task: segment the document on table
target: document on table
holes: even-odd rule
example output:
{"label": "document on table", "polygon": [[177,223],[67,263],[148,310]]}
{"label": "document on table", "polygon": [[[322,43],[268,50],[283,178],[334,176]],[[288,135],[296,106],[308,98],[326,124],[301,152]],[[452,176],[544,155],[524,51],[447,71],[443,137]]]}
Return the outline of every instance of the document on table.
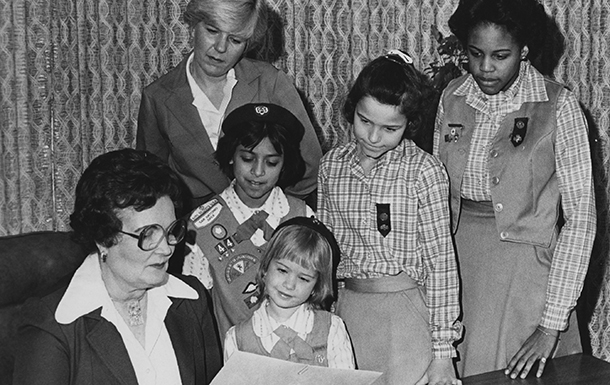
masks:
{"label": "document on table", "polygon": [[383,374],[379,372],[360,370],[337,369],[296,363],[254,354],[236,351],[230,358],[213,380],[210,385],[232,385],[237,384],[260,385],[291,385],[295,384],[304,385],[370,385]]}

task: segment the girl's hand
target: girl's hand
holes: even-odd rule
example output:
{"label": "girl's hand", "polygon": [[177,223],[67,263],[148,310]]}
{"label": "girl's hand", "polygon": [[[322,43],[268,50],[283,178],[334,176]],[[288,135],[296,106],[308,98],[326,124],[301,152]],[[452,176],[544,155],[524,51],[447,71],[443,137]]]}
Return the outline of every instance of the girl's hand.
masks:
{"label": "girl's hand", "polygon": [[538,326],[529,338],[528,338],[520,349],[510,361],[505,373],[513,379],[520,375],[522,379],[526,377],[534,363],[539,360],[539,364],[536,377],[541,377],[547,360],[551,355],[557,344],[559,335],[559,331]]}
{"label": "girl's hand", "polygon": [[462,383],[456,376],[455,371],[453,367],[452,359],[449,358],[445,359],[433,359],[428,368],[427,373],[422,380],[427,377],[427,382],[423,382],[419,381],[417,385],[421,384],[438,385],[461,385]]}

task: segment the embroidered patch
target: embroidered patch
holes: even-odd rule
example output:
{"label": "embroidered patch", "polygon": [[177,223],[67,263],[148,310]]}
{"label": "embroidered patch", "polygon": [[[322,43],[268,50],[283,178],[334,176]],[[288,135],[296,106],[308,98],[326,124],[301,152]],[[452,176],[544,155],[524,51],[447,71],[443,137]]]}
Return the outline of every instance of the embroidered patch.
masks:
{"label": "embroidered patch", "polygon": [[223,207],[221,203],[217,199],[213,199],[198,207],[191,215],[190,219],[193,221],[196,228],[200,228],[209,225],[213,220],[217,218],[221,211]]}
{"label": "embroidered patch", "polygon": [[258,259],[251,255],[247,254],[240,254],[233,257],[227,264],[225,271],[225,278],[228,283],[230,283],[237,278],[244,274],[247,270],[251,268],[258,263]]}
{"label": "embroidered patch", "polygon": [[221,240],[225,238],[227,234],[227,232],[226,228],[219,224],[212,225],[211,232],[214,238]]}
{"label": "embroidered patch", "polygon": [[520,118],[515,118],[513,130],[510,136],[511,143],[516,147],[520,145],[524,140],[525,136],[527,132],[527,127],[529,118],[525,117]]}
{"label": "embroidered patch", "polygon": [[223,241],[226,247],[233,252],[235,247],[235,243],[231,236],[227,238],[223,240]]}
{"label": "embroidered patch", "polygon": [[463,124],[450,124],[452,123],[448,124],[448,125],[450,129],[450,133],[445,135],[444,140],[445,138],[445,142],[457,142],[462,133],[463,128]]}
{"label": "embroidered patch", "polygon": [[258,289],[258,284],[257,284],[253,282],[249,282],[244,289],[242,293],[243,294],[248,294],[254,292]]}
{"label": "embroidered patch", "polygon": [[256,292],[245,299],[244,298],[244,302],[249,309],[250,309],[258,304],[260,300],[260,296],[258,292],[259,291]]}

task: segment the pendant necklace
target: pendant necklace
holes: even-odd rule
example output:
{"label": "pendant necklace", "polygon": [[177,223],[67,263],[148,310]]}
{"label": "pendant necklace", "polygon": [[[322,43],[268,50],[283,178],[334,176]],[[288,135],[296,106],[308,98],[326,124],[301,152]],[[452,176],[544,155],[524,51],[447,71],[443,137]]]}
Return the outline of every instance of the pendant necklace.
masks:
{"label": "pendant necklace", "polygon": [[142,309],[140,303],[144,296],[143,296],[138,299],[130,301],[127,304],[129,319],[130,326],[139,326],[144,324],[144,318],[142,313]]}
{"label": "pendant necklace", "polygon": [[140,298],[127,301],[120,301],[113,299],[111,299],[115,302],[122,303],[126,304],[127,308],[127,312],[129,317],[129,326],[140,326],[144,324],[144,317],[141,304],[142,299],[146,296],[146,291]]}

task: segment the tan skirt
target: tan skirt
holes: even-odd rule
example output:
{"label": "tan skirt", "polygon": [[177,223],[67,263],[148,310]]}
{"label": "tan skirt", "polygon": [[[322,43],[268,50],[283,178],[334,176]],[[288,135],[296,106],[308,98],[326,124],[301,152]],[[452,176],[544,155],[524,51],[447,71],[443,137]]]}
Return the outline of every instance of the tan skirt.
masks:
{"label": "tan skirt", "polygon": [[337,306],[337,313],[344,321],[353,344],[356,363],[358,369],[378,371],[384,373],[375,384],[413,385],[425,374],[431,360],[431,336],[429,330],[429,316],[421,292],[415,285],[408,283],[406,287],[396,287],[396,278],[412,281],[404,272],[397,276],[389,277],[389,284],[385,293],[379,283],[385,278],[370,280],[353,280],[361,282],[356,287],[349,285],[340,291]]}
{"label": "tan skirt", "polygon": [[[540,323],[545,304],[547,284],[556,237],[549,248],[509,242],[501,242],[497,233],[494,213],[490,202],[475,202],[464,200],[458,229],[455,239],[462,286],[461,292],[464,330],[464,340],[458,347],[459,356],[458,369],[462,376],[469,376],[484,372],[506,368],[510,360]],[[562,334],[555,356],[577,353],[582,351],[575,314],[571,315],[569,331]]]}

